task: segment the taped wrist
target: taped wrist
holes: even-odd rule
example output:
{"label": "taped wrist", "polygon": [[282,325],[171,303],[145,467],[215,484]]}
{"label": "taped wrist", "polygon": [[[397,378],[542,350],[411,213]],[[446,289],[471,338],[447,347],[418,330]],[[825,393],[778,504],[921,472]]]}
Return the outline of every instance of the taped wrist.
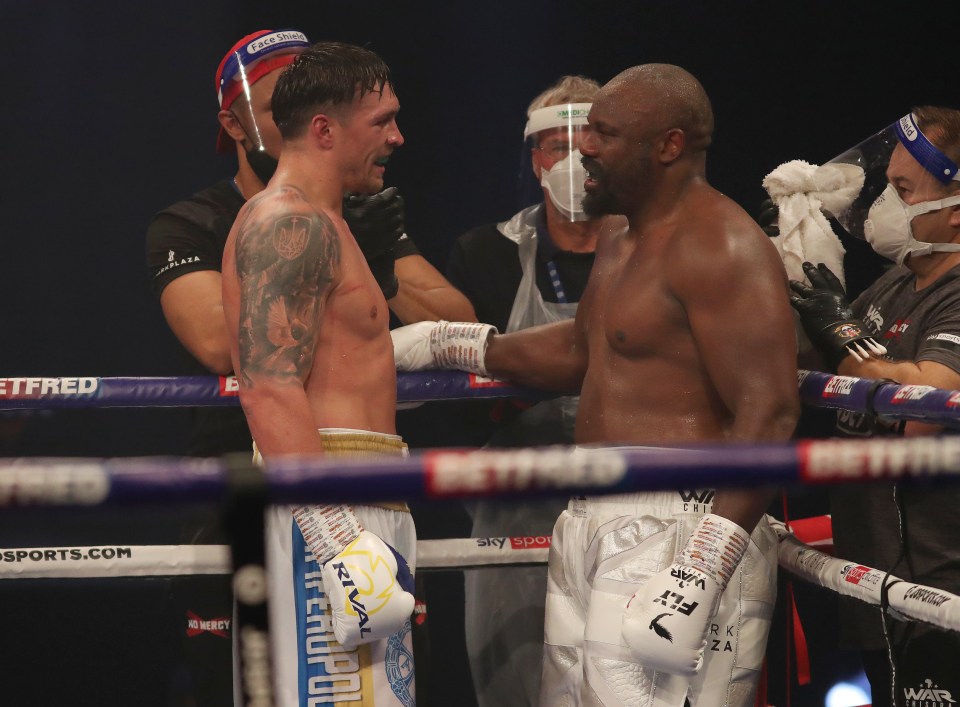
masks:
{"label": "taped wrist", "polygon": [[484,360],[489,336],[497,331],[496,327],[486,324],[476,323],[439,321],[430,333],[430,350],[437,368],[469,371],[483,376],[487,375]]}
{"label": "taped wrist", "polygon": [[305,542],[318,562],[322,566],[339,553],[363,531],[362,525],[349,506],[327,504],[314,506],[303,506],[294,510],[293,516],[304,538]]}
{"label": "taped wrist", "polygon": [[749,545],[750,537],[741,527],[729,520],[714,514],[707,514],[702,517],[698,525],[682,550],[678,559],[680,563],[694,568],[713,578],[720,584],[721,588],[725,588],[736,570]]}

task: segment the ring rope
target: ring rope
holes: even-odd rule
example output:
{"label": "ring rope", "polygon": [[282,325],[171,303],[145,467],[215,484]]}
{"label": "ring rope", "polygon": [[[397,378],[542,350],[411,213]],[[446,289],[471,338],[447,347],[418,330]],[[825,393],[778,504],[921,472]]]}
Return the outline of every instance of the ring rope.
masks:
{"label": "ring rope", "polygon": [[[231,574],[230,547],[225,545],[151,545],[147,546],[16,548],[0,549],[0,580],[80,578],[108,578]],[[550,541],[548,536],[422,540],[417,542],[417,571],[445,571],[493,567],[543,565],[547,563]],[[779,539],[779,565],[802,580],[839,594],[852,597],[872,605],[881,605],[881,588],[885,572],[826,554],[799,540],[781,522],[769,519]],[[932,587],[891,577],[888,581],[889,613],[899,620],[920,621],[942,629],[960,632],[960,596]]]}
{"label": "ring rope", "polygon": [[[0,378],[0,410],[68,408],[239,406],[239,388],[235,376],[187,376],[183,377],[18,377]],[[801,401],[811,406],[835,408],[960,427],[960,391],[945,390],[924,386],[898,384],[800,369],[797,374]],[[551,398],[551,394],[460,371],[422,371],[397,374],[397,397],[399,405],[447,400],[514,397],[534,400]]]}
{"label": "ring rope", "polygon": [[[0,549],[0,580],[60,578],[108,578],[193,575],[222,575],[232,573],[229,545],[111,545],[113,546],[33,547]],[[416,570],[443,571],[489,567],[546,565],[551,540],[550,536],[517,536],[513,537],[463,538],[417,541]]]}
{"label": "ring rope", "polygon": [[[770,522],[779,537],[779,565],[789,572],[811,583],[845,596],[849,596],[874,605],[881,605],[881,592],[887,572],[831,556],[799,541],[779,522]],[[900,579],[891,575],[886,582],[888,589],[888,613],[896,619],[921,621],[943,629],[960,632],[960,596],[935,588]]]}
{"label": "ring rope", "polygon": [[[128,377],[16,377],[0,378],[0,410],[67,408],[168,407],[239,406],[239,387],[236,376],[226,376]],[[556,394],[519,386],[461,371],[422,371],[397,374],[397,404],[463,399],[476,399],[509,397],[536,400],[553,398]]]}
{"label": "ring rope", "polygon": [[[960,477],[960,435],[934,437],[855,439],[814,439],[774,444],[716,444],[669,448],[606,448],[558,447],[512,450],[431,450],[404,457],[330,458],[292,455],[266,461],[264,478],[266,499],[269,503],[367,502],[500,496],[534,497],[637,492],[683,487],[704,488],[809,485],[896,480],[908,482],[921,478],[955,481]],[[223,459],[145,457],[100,459],[40,458],[0,459],[0,506],[128,505],[191,501],[210,502],[221,500],[229,489],[227,463],[237,465],[237,454]],[[243,463],[250,465],[249,455],[243,455]]]}

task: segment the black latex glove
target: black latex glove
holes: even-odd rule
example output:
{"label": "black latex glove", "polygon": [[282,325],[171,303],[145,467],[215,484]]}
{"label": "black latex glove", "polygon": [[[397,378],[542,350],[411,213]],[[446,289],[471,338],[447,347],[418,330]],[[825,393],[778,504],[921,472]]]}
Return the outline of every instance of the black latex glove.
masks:
{"label": "black latex glove", "polygon": [[391,187],[373,195],[348,194],[343,200],[343,216],[362,251],[386,299],[394,297],[398,291],[399,284],[395,274],[395,259],[393,246],[404,235],[404,202],[396,187]]}
{"label": "black latex glove", "polygon": [[800,316],[804,330],[811,342],[833,371],[847,355],[853,355],[859,362],[868,359],[871,355],[878,357],[885,355],[887,350],[866,333],[866,329],[861,320],[856,318],[848,303],[842,284],[830,269],[822,263],[816,266],[809,262],[803,262],[803,269],[812,286],[808,286],[800,282],[791,280],[790,286],[794,293],[790,298],[791,303]]}
{"label": "black latex glove", "polygon": [[760,202],[760,209],[756,221],[763,231],[770,237],[776,237],[780,235],[778,222],[779,212],[777,205],[769,197]]}

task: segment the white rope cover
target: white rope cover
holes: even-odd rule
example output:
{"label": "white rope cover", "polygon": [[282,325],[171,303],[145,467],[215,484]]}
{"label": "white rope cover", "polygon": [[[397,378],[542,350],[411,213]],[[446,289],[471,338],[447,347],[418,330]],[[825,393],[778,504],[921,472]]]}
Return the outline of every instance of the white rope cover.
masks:
{"label": "white rope cover", "polygon": [[[827,555],[799,541],[780,522],[771,522],[779,537],[779,565],[790,573],[811,583],[847,596],[854,597],[867,603],[881,605],[881,590],[886,572]],[[892,575],[887,579],[889,613],[897,619],[922,621],[944,629],[960,632],[960,597],[939,589],[906,581]]]}
{"label": "white rope cover", "polygon": [[[0,579],[114,578],[203,574],[227,574],[231,571],[229,547],[224,545],[155,545],[151,546],[61,547],[0,549]],[[417,568],[424,570],[454,570],[492,566],[546,564],[550,543],[549,536],[528,536],[426,540],[417,542]],[[828,555],[798,540],[780,522],[770,521],[779,536],[779,565],[790,573],[820,587],[876,605],[881,604],[881,588],[885,572]],[[905,581],[891,575],[888,581],[888,599],[891,615],[898,619],[922,621],[951,631],[960,631],[960,597],[936,588]]]}

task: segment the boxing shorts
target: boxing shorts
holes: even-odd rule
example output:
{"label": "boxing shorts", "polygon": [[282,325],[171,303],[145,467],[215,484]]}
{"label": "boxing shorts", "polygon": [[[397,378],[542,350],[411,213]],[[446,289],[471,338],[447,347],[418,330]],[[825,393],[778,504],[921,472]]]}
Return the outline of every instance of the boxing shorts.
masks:
{"label": "boxing shorts", "polygon": [[540,707],[683,707],[687,699],[692,707],[748,707],[752,705],[762,666],[776,594],[777,538],[763,518],[754,531],[747,552],[723,595],[718,613],[711,625],[701,670],[692,679],[648,670],[634,660],[621,636],[622,616],[629,598],[653,575],[671,564],[704,514],[711,512],[713,490],[693,490],[627,494],[572,499],[555,525],[549,557],[543,668]]}
{"label": "boxing shorts", "polygon": [[[331,624],[331,609],[322,585],[320,567],[305,543],[290,506],[271,506],[266,513],[266,545],[270,618],[276,707],[317,707],[321,705],[358,705],[364,707],[413,707],[415,703],[414,665],[410,622],[400,631],[382,640],[347,649],[335,641]],[[370,505],[356,504],[351,507],[364,528],[378,536],[405,557],[413,573],[416,565],[416,537],[412,517],[404,503],[384,502]],[[325,454],[338,457],[353,457],[377,455],[407,455],[407,446],[399,436],[344,429],[320,429]],[[259,463],[259,456],[255,449],[254,458]]]}

